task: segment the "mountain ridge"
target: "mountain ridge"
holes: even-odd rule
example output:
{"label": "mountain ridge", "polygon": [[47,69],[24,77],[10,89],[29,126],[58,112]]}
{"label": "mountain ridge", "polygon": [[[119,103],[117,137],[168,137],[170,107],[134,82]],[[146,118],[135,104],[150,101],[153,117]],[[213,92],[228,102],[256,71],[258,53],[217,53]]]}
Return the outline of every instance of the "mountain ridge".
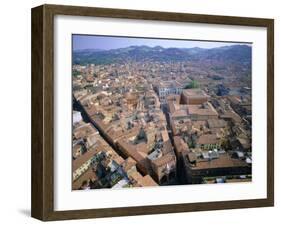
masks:
{"label": "mountain ridge", "polygon": [[150,60],[162,62],[178,62],[187,61],[191,62],[206,61],[213,61],[224,62],[227,64],[235,63],[233,64],[251,64],[252,52],[252,47],[248,45],[243,44],[231,45],[226,46],[207,49],[198,47],[186,48],[166,48],[159,46],[150,47],[145,45],[140,46],[136,45],[120,48],[107,50],[97,49],[73,50],[73,64],[88,64],[92,63],[96,64],[100,64],[121,63],[125,61],[141,61]]}

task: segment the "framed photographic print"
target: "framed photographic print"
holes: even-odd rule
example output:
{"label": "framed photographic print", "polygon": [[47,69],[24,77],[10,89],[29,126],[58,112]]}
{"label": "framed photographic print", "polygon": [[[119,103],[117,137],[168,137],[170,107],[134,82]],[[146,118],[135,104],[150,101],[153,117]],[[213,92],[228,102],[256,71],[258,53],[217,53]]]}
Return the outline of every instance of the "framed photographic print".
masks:
{"label": "framed photographic print", "polygon": [[104,217],[242,208],[274,206],[274,23],[273,19],[250,18],[114,9],[51,5],[43,5],[32,9],[32,216],[45,221],[54,220]]}

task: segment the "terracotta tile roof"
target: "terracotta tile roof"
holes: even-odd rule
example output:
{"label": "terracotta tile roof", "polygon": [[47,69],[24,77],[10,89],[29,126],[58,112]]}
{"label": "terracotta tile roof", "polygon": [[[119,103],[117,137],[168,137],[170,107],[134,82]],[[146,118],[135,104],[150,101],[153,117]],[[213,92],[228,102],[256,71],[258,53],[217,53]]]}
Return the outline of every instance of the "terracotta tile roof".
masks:
{"label": "terracotta tile roof", "polygon": [[78,127],[73,130],[73,133],[76,139],[84,138],[92,134],[98,134],[98,131],[89,123],[85,124],[84,124]]}
{"label": "terracotta tile roof", "polygon": [[237,159],[231,158],[232,157],[228,154],[227,153],[223,154],[220,154],[218,159],[213,159],[210,161],[197,161],[196,165],[191,168],[194,169],[202,169],[214,168],[218,168],[237,167],[245,167],[249,165],[245,162],[245,161]]}
{"label": "terracotta tile roof", "polygon": [[236,113],[232,111],[228,111],[226,112],[222,115],[220,115],[220,118],[227,119],[231,119],[236,123],[240,123],[242,120],[240,116]]}
{"label": "terracotta tile roof", "polygon": [[84,181],[90,180],[94,181],[98,178],[96,174],[92,169],[93,168],[89,168],[86,172],[81,175],[77,180],[72,183],[72,189],[74,190],[78,190],[81,186]]}
{"label": "terracotta tile roof", "polygon": [[129,157],[123,162],[122,166],[125,172],[126,172],[132,168],[132,167],[136,166],[136,162],[133,158]]}
{"label": "terracotta tile roof", "polygon": [[179,104],[180,100],[180,95],[173,95],[171,94],[166,97],[166,98],[168,102],[174,102],[178,104]]}
{"label": "terracotta tile roof", "polygon": [[168,141],[164,142],[163,145],[162,151],[164,155],[165,155],[173,151],[173,147],[169,139]]}
{"label": "terracotta tile roof", "polygon": [[199,89],[185,89],[184,91],[183,89],[183,94],[189,97],[196,98],[209,97],[203,90]]}
{"label": "terracotta tile roof", "polygon": [[142,187],[153,186],[158,186],[158,184],[154,181],[150,175],[145,175],[147,176],[142,177],[138,182]]}
{"label": "terracotta tile roof", "polygon": [[214,108],[209,102],[207,102],[201,105],[188,105],[188,113],[192,115],[205,115],[214,116],[218,116],[218,114],[216,110]]}
{"label": "terracotta tile roof", "polygon": [[197,143],[198,144],[215,144],[219,142],[219,141],[218,137],[214,134],[206,134],[202,135],[198,138]]}
{"label": "terracotta tile roof", "polygon": [[72,168],[73,172],[83,165],[84,163],[94,156],[97,152],[96,150],[92,149],[91,149],[85,153],[84,154],[80,156],[76,159],[72,161]]}
{"label": "terracotta tile roof", "polygon": [[98,109],[93,105],[89,106],[91,107],[87,107],[85,106],[84,108],[86,112],[89,117],[97,113],[98,111]]}
{"label": "terracotta tile roof", "polygon": [[185,110],[177,110],[173,112],[172,116],[173,118],[178,117],[187,117],[188,116],[188,112]]}
{"label": "terracotta tile roof", "polygon": [[161,166],[166,164],[172,161],[175,161],[175,156],[171,154],[166,154],[168,155],[165,155],[159,158],[152,161],[154,165],[155,164],[157,166]]}
{"label": "terracotta tile roof", "polygon": [[135,172],[130,173],[129,177],[131,178],[129,179],[132,179],[137,182],[142,178],[142,175],[137,171],[133,171]]}
{"label": "terracotta tile roof", "polygon": [[175,148],[178,154],[182,153],[180,152],[188,151],[189,149],[188,145],[186,144],[180,136],[175,136],[173,137],[174,141]]}
{"label": "terracotta tile roof", "polygon": [[190,162],[193,162],[197,160],[197,158],[196,153],[192,152],[188,152],[187,155],[188,158]]}

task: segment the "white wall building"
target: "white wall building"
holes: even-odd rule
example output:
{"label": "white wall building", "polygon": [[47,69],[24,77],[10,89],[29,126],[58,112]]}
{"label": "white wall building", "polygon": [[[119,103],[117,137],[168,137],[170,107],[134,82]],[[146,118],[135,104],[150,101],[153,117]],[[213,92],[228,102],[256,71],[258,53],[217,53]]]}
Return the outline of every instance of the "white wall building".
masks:
{"label": "white wall building", "polygon": [[81,120],[82,122],[82,116],[80,112],[78,111],[73,111],[73,125],[74,125],[80,122]]}

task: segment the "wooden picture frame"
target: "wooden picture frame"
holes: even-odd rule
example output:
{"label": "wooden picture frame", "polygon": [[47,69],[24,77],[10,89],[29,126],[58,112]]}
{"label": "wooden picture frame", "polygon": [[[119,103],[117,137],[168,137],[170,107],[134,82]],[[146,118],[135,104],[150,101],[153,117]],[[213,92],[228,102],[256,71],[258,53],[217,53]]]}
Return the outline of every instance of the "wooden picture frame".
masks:
{"label": "wooden picture frame", "polygon": [[[50,5],[43,5],[32,9],[32,117],[32,188],[31,213],[32,217],[45,221],[58,220],[91,218],[152,214],[159,214],[181,212],[244,208],[274,206],[274,23],[273,19],[204,15],[130,10],[102,8]],[[255,199],[232,201],[226,201],[176,204],[149,206],[145,206],[114,208],[91,209],[63,211],[54,211],[54,156],[53,149],[54,141],[53,137],[54,129],[54,54],[54,15],[62,15],[135,19],[146,20],[200,23],[210,24],[264,27],[267,29],[267,198],[263,199]]]}

